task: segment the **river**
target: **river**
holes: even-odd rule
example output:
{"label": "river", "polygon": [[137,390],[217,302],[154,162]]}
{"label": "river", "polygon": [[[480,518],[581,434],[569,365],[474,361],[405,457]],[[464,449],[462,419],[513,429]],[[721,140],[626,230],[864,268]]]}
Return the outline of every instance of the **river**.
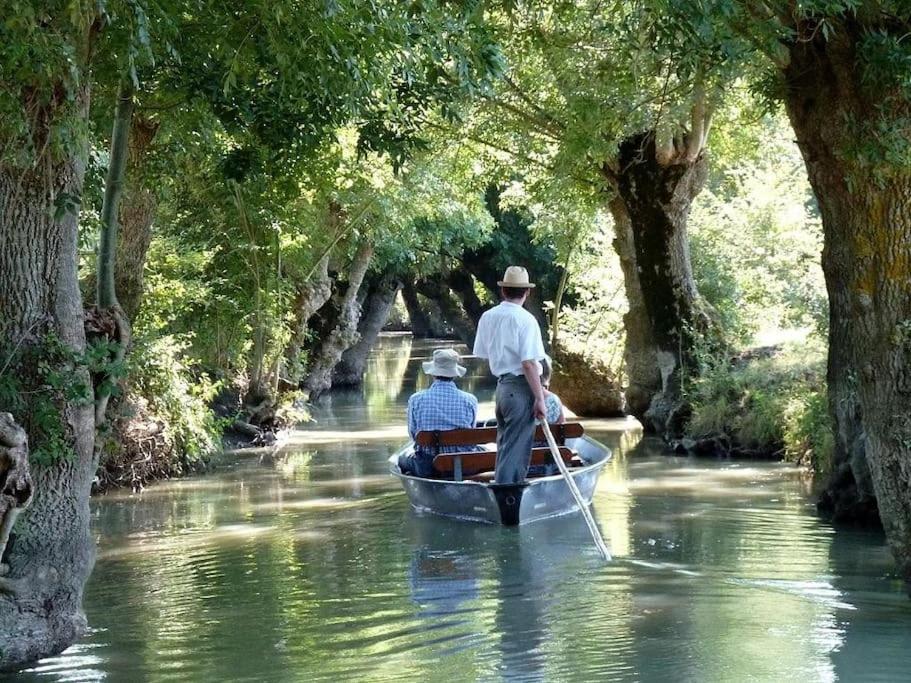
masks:
{"label": "river", "polygon": [[[616,456],[603,474],[592,508],[615,560],[602,563],[578,514],[507,530],[414,515],[385,461],[404,439],[404,406],[409,394],[427,384],[418,365],[438,344],[385,335],[372,356],[364,391],[333,393],[314,413],[317,422],[278,451],[249,451],[226,455],[214,473],[152,486],[139,495],[116,491],[92,502],[99,557],[84,598],[92,633],[81,643],[19,676],[20,680],[211,681],[406,680],[439,681],[906,681],[911,669],[911,602],[891,574],[891,560],[881,534],[834,531],[815,515],[805,474],[789,465],[669,458],[629,420],[589,421],[589,432],[613,448]],[[469,361],[471,371],[462,384],[480,397],[483,413],[492,413],[492,384],[480,362]]]}

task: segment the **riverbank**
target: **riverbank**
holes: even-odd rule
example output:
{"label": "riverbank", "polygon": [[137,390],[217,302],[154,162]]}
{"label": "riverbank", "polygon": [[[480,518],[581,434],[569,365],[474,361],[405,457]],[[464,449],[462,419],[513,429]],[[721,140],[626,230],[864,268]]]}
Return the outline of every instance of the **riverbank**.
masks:
{"label": "riverbank", "polygon": [[734,458],[784,460],[806,467],[819,475],[826,475],[831,471],[834,446],[833,428],[828,412],[825,382],[825,350],[810,340],[748,350],[731,358],[708,363],[702,373],[687,389],[687,398],[693,411],[683,437],[669,444],[675,452],[699,455],[718,455]]}
{"label": "riverbank", "polygon": [[206,379],[194,384],[181,372],[169,374],[167,387],[154,387],[146,382],[154,373],[139,375],[113,403],[112,416],[104,441],[93,486],[94,495],[125,487],[137,493],[152,483],[206,472],[222,452],[234,452],[249,448],[280,447],[294,427],[307,423],[311,419],[300,392],[286,392],[272,405],[245,406],[238,390],[224,389],[216,393],[213,384]]}

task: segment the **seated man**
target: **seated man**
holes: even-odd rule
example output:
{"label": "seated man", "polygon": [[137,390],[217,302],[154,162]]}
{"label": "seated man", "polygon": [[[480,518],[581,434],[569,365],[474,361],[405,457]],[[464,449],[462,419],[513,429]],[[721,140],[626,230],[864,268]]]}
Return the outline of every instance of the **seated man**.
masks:
{"label": "seated man", "polygon": [[563,406],[559,396],[550,390],[550,386],[552,375],[552,360],[548,355],[540,362],[542,368],[541,377],[541,382],[545,397],[546,419],[549,424],[563,424],[566,420]]}
{"label": "seated man", "polygon": [[[410,397],[407,408],[408,430],[412,440],[422,431],[462,429],[475,427],[478,404],[476,397],[470,393],[459,390],[453,378],[465,376],[466,369],[458,363],[460,356],[454,349],[439,349],[433,352],[433,361],[423,362],[423,372],[434,377],[434,382],[428,389],[416,393]],[[477,450],[475,446],[451,446],[441,447],[438,452],[426,447],[416,446],[414,455],[400,456],[399,467],[402,473],[428,478],[433,475],[432,459],[436,454],[441,453]]]}

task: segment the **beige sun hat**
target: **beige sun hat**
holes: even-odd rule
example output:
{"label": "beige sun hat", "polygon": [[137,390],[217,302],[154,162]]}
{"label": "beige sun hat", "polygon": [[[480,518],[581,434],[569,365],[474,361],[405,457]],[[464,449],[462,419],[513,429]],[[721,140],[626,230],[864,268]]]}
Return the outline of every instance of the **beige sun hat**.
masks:
{"label": "beige sun hat", "polygon": [[535,284],[530,282],[528,272],[524,267],[518,266],[509,266],[505,271],[503,279],[496,284],[501,287],[528,288],[528,289],[535,288]]}
{"label": "beige sun hat", "polygon": [[429,375],[439,377],[463,377],[467,372],[466,368],[458,364],[460,357],[456,350],[451,349],[438,349],[433,352],[433,361],[427,361],[422,363],[422,367],[424,372]]}

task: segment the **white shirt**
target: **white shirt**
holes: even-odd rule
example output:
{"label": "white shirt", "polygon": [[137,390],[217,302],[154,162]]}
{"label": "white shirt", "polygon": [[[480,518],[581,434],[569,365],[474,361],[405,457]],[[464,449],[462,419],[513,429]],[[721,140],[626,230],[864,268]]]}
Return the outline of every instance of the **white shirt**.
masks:
{"label": "white shirt", "polygon": [[539,326],[534,316],[518,304],[504,301],[497,306],[485,312],[480,318],[474,343],[473,354],[480,358],[488,359],[491,373],[498,377],[506,374],[523,375],[522,361],[539,361],[545,358],[545,352]]}

